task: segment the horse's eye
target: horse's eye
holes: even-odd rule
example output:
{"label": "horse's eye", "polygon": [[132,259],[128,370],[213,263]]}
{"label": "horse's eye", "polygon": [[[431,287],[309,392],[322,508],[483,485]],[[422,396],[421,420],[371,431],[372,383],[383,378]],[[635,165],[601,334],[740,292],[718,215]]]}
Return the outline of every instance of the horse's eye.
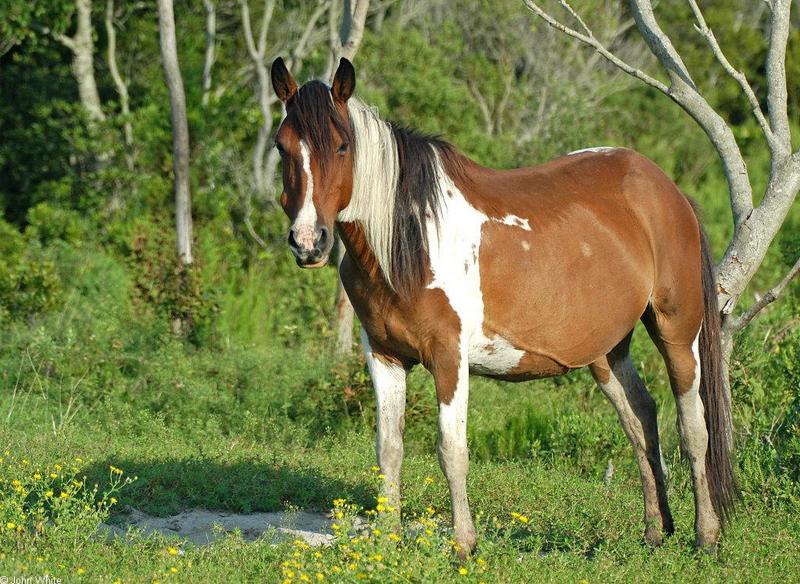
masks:
{"label": "horse's eye", "polygon": [[283,146],[278,142],[276,142],[275,145],[275,147],[277,150],[281,155],[285,154],[285,150]]}
{"label": "horse's eye", "polygon": [[341,144],[337,150],[338,154],[344,154],[348,151],[349,144],[345,142]]}

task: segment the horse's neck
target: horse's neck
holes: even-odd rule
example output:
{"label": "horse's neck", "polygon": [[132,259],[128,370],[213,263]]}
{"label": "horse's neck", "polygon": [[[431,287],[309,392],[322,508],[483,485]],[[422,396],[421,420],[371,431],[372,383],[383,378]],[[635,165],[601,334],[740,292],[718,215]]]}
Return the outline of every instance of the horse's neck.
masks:
{"label": "horse's neck", "polygon": [[358,222],[345,221],[336,223],[340,236],[346,248],[348,254],[355,267],[367,277],[371,280],[375,280],[377,284],[385,281],[375,255],[372,250],[368,242],[363,229]]}

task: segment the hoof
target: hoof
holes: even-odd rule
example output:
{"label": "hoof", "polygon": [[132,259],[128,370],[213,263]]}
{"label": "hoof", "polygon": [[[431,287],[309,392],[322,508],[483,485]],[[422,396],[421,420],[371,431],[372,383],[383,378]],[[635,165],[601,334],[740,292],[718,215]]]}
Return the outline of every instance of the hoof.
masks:
{"label": "hoof", "polygon": [[463,561],[467,560],[471,554],[476,550],[477,540],[476,534],[473,532],[463,536],[456,536],[455,551],[458,558]]}
{"label": "hoof", "polygon": [[663,544],[664,538],[662,534],[662,530],[655,526],[651,526],[646,528],[644,536],[644,539],[647,545],[652,548],[658,547]]}
{"label": "hoof", "polygon": [[694,544],[697,551],[702,553],[705,555],[715,557],[717,554],[717,542],[714,542],[699,540]]}

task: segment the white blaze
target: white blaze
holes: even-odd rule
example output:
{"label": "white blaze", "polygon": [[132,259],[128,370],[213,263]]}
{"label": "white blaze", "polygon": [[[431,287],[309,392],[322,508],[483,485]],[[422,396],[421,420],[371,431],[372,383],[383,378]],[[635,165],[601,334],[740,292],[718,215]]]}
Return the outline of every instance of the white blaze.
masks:
{"label": "white blaze", "polygon": [[295,219],[292,229],[295,234],[295,239],[300,246],[307,249],[313,249],[315,242],[317,215],[313,200],[314,180],[310,164],[310,155],[309,148],[303,140],[299,141],[302,160],[302,167],[306,183],[305,194],[302,206]]}

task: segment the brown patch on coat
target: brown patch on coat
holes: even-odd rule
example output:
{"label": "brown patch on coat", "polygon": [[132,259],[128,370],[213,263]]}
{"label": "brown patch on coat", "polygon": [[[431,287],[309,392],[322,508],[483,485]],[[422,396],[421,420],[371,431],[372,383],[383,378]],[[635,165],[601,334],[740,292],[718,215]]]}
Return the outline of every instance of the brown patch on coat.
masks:
{"label": "brown patch on coat", "polygon": [[449,404],[457,388],[458,364],[460,357],[459,335],[461,323],[442,290],[421,288],[412,299],[402,299],[386,283],[374,255],[366,242],[363,230],[358,223],[339,223],[340,232],[348,252],[340,267],[341,278],[356,313],[369,338],[373,351],[408,368],[420,362],[434,374],[439,403]]}
{"label": "brown patch on coat", "polygon": [[[551,376],[595,362],[619,344],[651,305],[655,315],[651,333],[661,346],[667,343],[692,343],[702,317],[698,223],[686,198],[658,167],[644,157],[628,150],[561,158],[536,167],[503,171],[490,170],[464,160],[463,175],[453,179],[469,203],[493,220],[510,214],[537,225],[536,232],[491,220],[483,226],[479,264],[484,305],[484,334],[488,337],[500,336],[525,353],[517,366],[497,378],[519,380]],[[421,362],[435,374],[440,401],[448,404],[457,383],[459,320],[442,291],[420,287],[411,298],[401,299],[387,287],[359,226],[344,224],[339,227],[352,261],[342,266],[342,279],[372,342],[404,360]],[[678,387],[685,387],[694,377],[693,365],[678,363],[670,369]],[[528,243],[529,253],[521,252],[520,241]],[[591,246],[590,258],[584,251]]]}

